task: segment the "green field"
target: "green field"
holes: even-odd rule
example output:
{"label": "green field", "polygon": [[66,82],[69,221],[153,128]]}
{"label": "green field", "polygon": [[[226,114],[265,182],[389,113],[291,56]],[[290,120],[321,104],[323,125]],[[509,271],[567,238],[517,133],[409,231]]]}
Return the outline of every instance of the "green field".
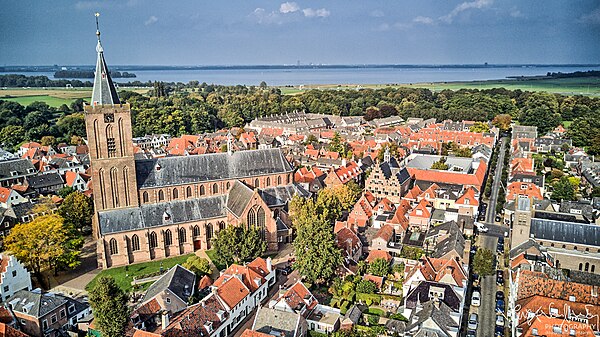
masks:
{"label": "green field", "polygon": [[395,88],[403,87],[422,88],[427,88],[434,91],[439,91],[447,89],[453,90],[464,89],[481,89],[504,88],[511,90],[536,91],[543,91],[568,95],[579,95],[600,96],[600,78],[594,77],[586,78],[537,79],[519,80],[498,80],[482,81],[460,82],[438,82],[407,84],[381,84],[375,85],[369,84],[355,85],[338,85],[334,84],[324,85],[314,85],[287,87],[279,87],[283,94],[292,95],[313,89],[335,89],[339,90],[363,88],[378,89],[390,87]]}
{"label": "green field", "polygon": [[86,290],[93,288],[100,276],[112,276],[119,287],[128,292],[132,290],[131,282],[133,281],[133,277],[135,276],[147,274],[159,271],[161,264],[165,270],[170,268],[178,264],[183,264],[188,258],[194,254],[190,254],[166,259],[129,265],[126,272],[125,266],[112,268],[103,270],[86,286]]}
{"label": "green field", "polygon": [[[49,106],[58,107],[65,103],[68,107],[74,100],[81,98],[88,102],[89,102],[92,93],[90,88],[76,88],[72,89],[58,88],[29,88],[25,89],[19,88],[0,89],[0,100],[4,100],[17,102],[22,105],[26,106],[36,101],[46,102]],[[131,90],[140,93],[145,93],[150,89],[128,89],[125,90]]]}
{"label": "green field", "polygon": [[[3,100],[16,102],[24,106],[27,106],[32,103],[37,101],[41,101],[46,103],[52,107],[58,107],[65,103],[68,107],[75,99],[75,98],[70,99],[64,98],[55,97],[47,95],[36,95],[34,96],[27,96],[8,98],[4,97],[0,97]],[[89,97],[81,97],[88,101],[89,101]]]}

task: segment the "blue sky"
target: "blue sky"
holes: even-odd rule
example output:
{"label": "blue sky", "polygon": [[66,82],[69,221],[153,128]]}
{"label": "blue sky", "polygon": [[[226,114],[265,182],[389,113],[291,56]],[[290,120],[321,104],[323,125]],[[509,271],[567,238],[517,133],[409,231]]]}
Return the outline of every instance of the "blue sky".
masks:
{"label": "blue sky", "polygon": [[311,63],[334,64],[433,64],[498,63],[600,63],[600,0],[495,0],[451,1],[447,0],[313,1],[230,0],[224,1],[153,1],[147,0],[71,1],[1,0],[0,5],[0,65],[69,64],[93,64],[95,60],[95,26],[93,13],[99,10],[103,44],[107,60],[110,64],[171,65],[277,64]]}

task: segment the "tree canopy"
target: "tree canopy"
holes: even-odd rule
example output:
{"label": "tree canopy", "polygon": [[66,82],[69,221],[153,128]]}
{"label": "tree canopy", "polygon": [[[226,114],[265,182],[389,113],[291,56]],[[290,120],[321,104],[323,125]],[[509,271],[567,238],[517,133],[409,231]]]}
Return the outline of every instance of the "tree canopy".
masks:
{"label": "tree canopy", "polygon": [[119,337],[124,336],[125,330],[129,317],[128,296],[116,283],[113,277],[109,276],[100,276],[94,287],[89,293],[89,301],[93,311],[95,328],[101,332],[103,337]]}
{"label": "tree canopy", "polygon": [[92,200],[79,191],[75,191],[67,195],[58,209],[58,214],[64,219],[66,226],[71,226],[81,231],[85,227],[91,228],[93,212]]}
{"label": "tree canopy", "polygon": [[494,255],[492,251],[484,248],[479,248],[476,253],[473,262],[473,268],[474,272],[481,276],[491,275],[494,273],[493,264]]}
{"label": "tree canopy", "polygon": [[219,231],[213,241],[213,247],[215,251],[216,259],[219,264],[228,265],[235,263],[248,262],[263,254],[266,249],[266,240],[263,238],[259,228],[252,226],[240,225],[242,226],[228,226],[223,230]]}

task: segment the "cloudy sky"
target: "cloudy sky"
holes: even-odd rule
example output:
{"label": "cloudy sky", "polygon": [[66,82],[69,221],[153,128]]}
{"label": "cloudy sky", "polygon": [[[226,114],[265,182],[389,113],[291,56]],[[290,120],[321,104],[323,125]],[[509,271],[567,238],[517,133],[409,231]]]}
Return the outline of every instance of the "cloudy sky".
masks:
{"label": "cloudy sky", "polygon": [[390,64],[539,63],[600,63],[600,0],[475,0],[471,1],[429,0],[364,0],[311,1],[299,0],[286,2],[269,0],[181,1],[123,0],[95,1],[65,1],[1,0],[0,5],[0,65],[67,64],[93,64],[95,60],[95,25],[93,13],[99,10],[102,39],[108,63],[117,65],[200,65],[321,63],[326,64]]}

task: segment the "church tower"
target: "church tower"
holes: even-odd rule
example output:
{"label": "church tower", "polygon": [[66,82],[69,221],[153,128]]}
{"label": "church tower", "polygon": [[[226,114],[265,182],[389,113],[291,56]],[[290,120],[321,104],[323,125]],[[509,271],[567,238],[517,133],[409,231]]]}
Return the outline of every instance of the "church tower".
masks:
{"label": "church tower", "polygon": [[[121,103],[106,64],[100,39],[100,32],[97,28],[97,60],[91,104],[84,107],[87,136],[92,173],[93,193],[96,213],[100,211],[121,208],[138,206],[138,199],[135,166],[132,138],[131,113],[129,104]],[[98,235],[96,221],[93,232]],[[96,13],[96,23],[98,28],[98,13]]]}

